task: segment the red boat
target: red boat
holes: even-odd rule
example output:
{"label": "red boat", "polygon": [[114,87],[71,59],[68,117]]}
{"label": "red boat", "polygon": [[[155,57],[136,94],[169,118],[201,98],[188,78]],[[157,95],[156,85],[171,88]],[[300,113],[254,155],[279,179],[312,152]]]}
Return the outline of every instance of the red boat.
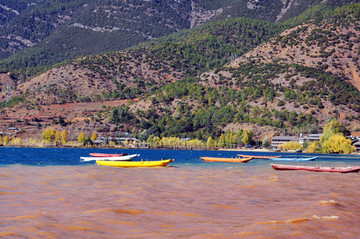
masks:
{"label": "red boat", "polygon": [[205,161],[212,162],[231,162],[246,163],[254,158],[251,157],[241,158],[227,158],[211,157],[199,157]]}
{"label": "red boat", "polygon": [[359,172],[360,170],[360,166],[356,166],[340,167],[331,167],[311,166],[305,166],[291,165],[271,164],[272,167],[277,170],[302,170],[318,172],[335,172],[344,173]]}
{"label": "red boat", "polygon": [[123,154],[125,153],[119,154],[113,154],[97,153],[90,153],[91,156],[96,157],[118,157],[127,155],[129,154]]}

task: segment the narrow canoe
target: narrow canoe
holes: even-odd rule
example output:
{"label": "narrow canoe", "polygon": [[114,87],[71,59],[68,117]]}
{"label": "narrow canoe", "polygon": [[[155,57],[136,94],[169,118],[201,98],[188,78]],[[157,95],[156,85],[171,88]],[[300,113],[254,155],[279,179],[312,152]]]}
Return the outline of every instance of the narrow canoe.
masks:
{"label": "narrow canoe", "polygon": [[116,157],[80,157],[80,158],[83,162],[86,161],[92,161],[96,160],[107,161],[130,161],[134,158],[140,156],[140,154],[131,154],[133,155],[128,155]]}
{"label": "narrow canoe", "polygon": [[169,163],[175,161],[172,159],[166,159],[168,160],[152,161],[128,161],[108,161],[98,160],[95,162],[99,165],[105,166],[120,167],[164,167],[168,165]]}
{"label": "narrow canoe", "polygon": [[312,161],[316,159],[318,157],[314,157],[298,158],[284,158],[282,157],[278,158],[274,158],[273,157],[269,158],[269,159],[277,161]]}
{"label": "narrow canoe", "polygon": [[237,156],[245,158],[250,157],[252,157],[254,159],[265,159],[274,158],[278,158],[282,156],[263,156],[251,155],[247,155],[237,154]]}
{"label": "narrow canoe", "polygon": [[211,157],[199,157],[205,161],[212,162],[231,162],[246,163],[253,159],[252,157],[240,158],[227,158]]}
{"label": "narrow canoe", "polygon": [[302,170],[318,172],[338,172],[342,173],[359,172],[360,170],[360,166],[346,167],[329,167],[313,166],[309,166],[289,165],[285,165],[275,164],[271,164],[272,167],[277,170]]}
{"label": "narrow canoe", "polygon": [[122,154],[114,154],[98,153],[89,153],[89,155],[91,155],[93,157],[118,157],[127,155],[129,154],[120,153]]}

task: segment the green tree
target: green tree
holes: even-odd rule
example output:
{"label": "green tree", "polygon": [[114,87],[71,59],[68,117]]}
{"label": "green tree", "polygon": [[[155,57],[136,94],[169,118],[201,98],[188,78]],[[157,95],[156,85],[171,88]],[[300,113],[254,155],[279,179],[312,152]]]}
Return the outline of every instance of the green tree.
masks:
{"label": "green tree", "polygon": [[265,136],[263,140],[262,141],[262,147],[266,148],[270,146],[270,144],[268,136]]}
{"label": "green tree", "polygon": [[146,141],[148,143],[150,147],[154,147],[154,135],[150,135]]}
{"label": "green tree", "polygon": [[331,120],[325,127],[323,131],[323,134],[320,138],[320,144],[322,144],[326,141],[332,136],[336,134],[348,135],[349,133],[349,132],[345,127],[345,126],[341,124],[336,120]]}
{"label": "green tree", "polygon": [[208,150],[214,147],[215,145],[215,143],[211,136],[207,139],[206,145],[206,149],[208,149]]}
{"label": "green tree", "polygon": [[225,147],[225,135],[222,133],[218,141],[218,146],[222,148]]}
{"label": "green tree", "polygon": [[242,138],[241,140],[243,144],[247,146],[247,145],[251,144],[251,143],[253,139],[253,131],[251,130],[244,130],[242,134]]}
{"label": "green tree", "polygon": [[331,120],[325,127],[323,131],[323,136],[320,137],[321,152],[326,153],[351,153],[354,149],[354,148],[351,144],[351,140],[345,138],[344,134],[349,134],[349,132],[345,127],[345,126],[341,124],[336,120]]}

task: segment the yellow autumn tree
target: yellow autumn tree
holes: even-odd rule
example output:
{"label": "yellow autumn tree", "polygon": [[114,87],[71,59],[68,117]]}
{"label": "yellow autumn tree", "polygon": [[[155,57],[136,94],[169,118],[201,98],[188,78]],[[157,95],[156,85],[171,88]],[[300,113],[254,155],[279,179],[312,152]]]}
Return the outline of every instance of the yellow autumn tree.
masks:
{"label": "yellow autumn tree", "polygon": [[49,129],[45,129],[41,135],[41,137],[43,141],[43,143],[48,143],[52,142],[55,138],[55,136],[56,130],[55,130],[51,128],[47,128]]}
{"label": "yellow autumn tree", "polygon": [[3,138],[0,134],[0,145],[3,145]]}
{"label": "yellow autumn tree", "polygon": [[54,139],[56,144],[61,144],[62,140],[61,133],[58,131],[56,131],[55,134],[54,138],[56,139]]}
{"label": "yellow autumn tree", "polygon": [[292,141],[290,142],[281,144],[280,146],[279,144],[279,148],[283,150],[294,150],[303,149],[303,147],[300,143],[296,142],[292,142]]}
{"label": "yellow autumn tree", "polygon": [[320,144],[322,144],[326,141],[332,136],[338,134],[344,135],[348,130],[346,130],[345,126],[341,124],[336,120],[332,120],[324,127],[323,134],[320,138]]}
{"label": "yellow autumn tree", "polygon": [[93,133],[91,137],[91,141],[95,141],[97,138],[98,137],[96,133]]}
{"label": "yellow autumn tree", "polygon": [[66,144],[68,141],[68,132],[65,130],[63,130],[61,134],[62,142],[64,144]]}
{"label": "yellow autumn tree", "polygon": [[78,137],[78,142],[80,143],[84,143],[86,139],[86,137],[84,133],[82,132],[81,132]]}
{"label": "yellow autumn tree", "polygon": [[11,140],[11,145],[22,146],[23,144],[23,142],[21,138],[16,137]]}
{"label": "yellow autumn tree", "polygon": [[154,147],[155,142],[154,141],[154,135],[150,135],[147,140],[146,142],[148,143],[150,147]]}
{"label": "yellow autumn tree", "polygon": [[28,140],[27,144],[30,145],[35,145],[39,142],[35,139],[30,137]]}
{"label": "yellow autumn tree", "polygon": [[355,150],[354,146],[351,145],[351,140],[346,138],[344,135],[349,133],[345,126],[341,124],[336,120],[331,120],[325,127],[323,132],[323,136],[320,137],[321,152],[326,153],[344,153],[348,154]]}
{"label": "yellow autumn tree", "polygon": [[306,149],[305,152],[308,153],[315,153],[319,151],[320,145],[318,141],[313,141],[315,142],[310,143]]}
{"label": "yellow autumn tree", "polygon": [[10,140],[9,136],[7,135],[5,135],[4,140],[4,144],[7,145],[9,144]]}
{"label": "yellow autumn tree", "polygon": [[355,150],[355,148],[352,144],[351,146],[352,141],[349,139],[348,139],[345,137],[340,133],[341,134],[336,134],[329,137],[329,139],[325,141],[322,145],[322,152],[325,153],[342,153],[349,154]]}

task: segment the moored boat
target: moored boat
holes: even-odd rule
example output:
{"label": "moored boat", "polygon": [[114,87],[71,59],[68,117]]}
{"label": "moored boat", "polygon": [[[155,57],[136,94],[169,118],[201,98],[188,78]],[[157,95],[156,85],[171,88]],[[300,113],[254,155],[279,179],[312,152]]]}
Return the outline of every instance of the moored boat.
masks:
{"label": "moored boat", "polygon": [[287,158],[279,157],[281,158],[276,158],[270,157],[272,158],[268,158],[271,160],[280,161],[312,161],[316,159],[318,157],[311,157],[295,158],[297,157],[291,158]]}
{"label": "moored boat", "polygon": [[231,162],[246,163],[253,159],[252,157],[240,158],[227,158],[211,157],[199,157],[205,161],[212,162]]}
{"label": "moored boat", "polygon": [[97,160],[108,161],[130,161],[134,158],[140,156],[140,154],[131,154],[133,155],[128,155],[115,157],[111,156],[113,157],[80,157],[80,158],[83,162],[86,161],[93,161]]}
{"label": "moored boat", "polygon": [[89,153],[89,155],[91,155],[93,157],[116,157],[125,156],[129,154],[120,153],[122,154],[114,154],[98,153]]}
{"label": "moored boat", "polygon": [[168,165],[169,163],[174,161],[174,159],[166,159],[168,160],[150,161],[143,161],[145,160],[139,161],[108,161],[98,160],[95,162],[99,165],[105,166],[120,167],[126,167],[124,168],[131,167],[164,167]]}
{"label": "moored boat", "polygon": [[356,166],[340,167],[333,167],[313,166],[309,166],[291,165],[271,164],[272,167],[277,170],[302,170],[318,172],[338,172],[342,173],[359,172],[360,170],[360,166]]}
{"label": "moored boat", "polygon": [[277,158],[281,157],[280,155],[276,156],[265,156],[249,155],[237,154],[237,156],[245,158],[250,157],[252,157],[254,159],[266,159],[273,158]]}

